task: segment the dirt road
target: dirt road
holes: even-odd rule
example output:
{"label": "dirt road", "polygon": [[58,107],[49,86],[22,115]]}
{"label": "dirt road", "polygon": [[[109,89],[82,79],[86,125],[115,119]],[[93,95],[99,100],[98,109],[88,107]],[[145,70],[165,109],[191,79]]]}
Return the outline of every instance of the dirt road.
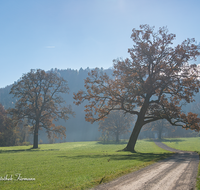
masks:
{"label": "dirt road", "polygon": [[96,190],[190,190],[195,189],[196,180],[198,168],[199,158],[198,154],[193,152],[185,152],[173,149],[167,146],[160,142],[154,142],[159,146],[164,149],[166,149],[171,151],[176,152],[172,157],[168,158],[138,171],[121,177],[109,183],[100,185],[94,189]]}

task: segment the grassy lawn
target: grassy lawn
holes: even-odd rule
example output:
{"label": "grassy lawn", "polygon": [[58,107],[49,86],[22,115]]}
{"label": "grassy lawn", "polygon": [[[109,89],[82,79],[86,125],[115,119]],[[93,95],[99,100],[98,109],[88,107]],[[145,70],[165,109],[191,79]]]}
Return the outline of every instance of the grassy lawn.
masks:
{"label": "grassy lawn", "polygon": [[[184,138],[168,139],[163,139],[162,142],[166,144],[168,146],[176,149],[188,151],[194,151],[199,153],[200,156],[200,137],[195,137],[197,138]],[[198,189],[200,190],[200,165],[199,163],[198,171],[197,184],[196,184]]]}
{"label": "grassy lawn", "polygon": [[[122,175],[139,169],[155,162],[158,160],[168,156],[172,153],[161,149],[152,142],[141,140],[139,140],[136,146],[137,153],[134,153],[119,151],[125,147],[125,144],[101,144],[98,142],[76,142],[70,143],[48,144],[39,145],[39,150],[32,150],[30,146],[4,147],[0,147],[0,179],[5,177],[10,178],[12,174],[13,181],[0,181],[0,188],[5,190],[10,189],[20,190],[25,189],[43,189],[53,190],[60,189],[85,189],[90,188],[100,183],[105,182]],[[22,178],[35,178],[35,181],[22,181],[16,180],[20,173]]]}
{"label": "grassy lawn", "polygon": [[196,137],[194,138],[173,138],[163,139],[162,142],[166,144],[168,146],[176,149],[188,151],[193,151],[200,152],[200,137]]}

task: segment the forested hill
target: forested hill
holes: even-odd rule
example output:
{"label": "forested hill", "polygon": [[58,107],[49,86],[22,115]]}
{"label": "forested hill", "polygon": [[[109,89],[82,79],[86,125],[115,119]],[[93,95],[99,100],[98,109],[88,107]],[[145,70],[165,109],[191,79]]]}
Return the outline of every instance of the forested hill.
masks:
{"label": "forested hill", "polygon": [[[56,124],[60,124],[66,127],[66,135],[67,135],[66,139],[61,140],[57,140],[54,142],[61,142],[65,141],[69,142],[78,141],[89,141],[98,140],[101,134],[98,130],[98,124],[96,121],[94,124],[90,124],[90,123],[85,121],[85,114],[84,109],[85,103],[78,106],[74,105],[73,102],[73,93],[77,93],[80,90],[84,90],[84,80],[88,76],[88,72],[92,69],[86,68],[88,69],[82,69],[77,70],[68,69],[64,70],[52,69],[53,71],[58,73],[63,78],[68,81],[68,86],[70,90],[69,94],[64,94],[63,97],[65,100],[67,105],[71,104],[73,111],[76,113],[75,118],[71,116],[69,120],[65,121],[61,121]],[[9,94],[12,85],[0,89],[0,103],[7,109],[11,107],[14,107],[14,105],[16,101],[11,94]],[[185,113],[190,111],[198,113],[200,113],[200,106],[196,106],[200,104],[200,93],[198,93],[195,98],[196,102],[191,103],[187,105],[184,109]],[[50,142],[44,130],[43,130],[39,132],[39,142],[41,139],[43,143],[48,143]],[[112,70],[110,69],[102,70],[104,69],[98,69],[106,72],[110,77],[112,74]],[[141,133],[140,136],[146,136]]]}
{"label": "forested hill", "polygon": [[[86,89],[84,87],[84,79],[88,76],[88,72],[92,69],[86,68],[88,69],[82,69],[82,68],[78,70],[66,69],[67,70],[51,69],[55,72],[59,73],[61,77],[68,81],[68,86],[70,90],[69,94],[62,95],[65,100],[67,105],[72,105],[72,108],[75,113],[75,117],[74,119],[71,115],[70,118],[67,122],[63,121],[59,121],[61,125],[66,126],[66,133],[67,137],[63,140],[66,141],[79,141],[92,140],[96,140],[100,137],[100,133],[98,130],[98,123],[90,124],[91,123],[85,121],[84,104],[77,106],[73,104],[73,95],[74,91],[75,93],[82,89],[82,90]],[[14,107],[14,105],[16,101],[11,94],[9,94],[12,85],[0,89],[0,103],[7,109],[11,107]],[[40,134],[39,139],[40,141],[40,139],[45,143],[49,142],[44,130],[43,130],[38,134]],[[99,70],[102,70],[108,74],[110,77],[113,71],[110,69],[103,70],[102,68]],[[61,140],[57,140],[58,143]]]}

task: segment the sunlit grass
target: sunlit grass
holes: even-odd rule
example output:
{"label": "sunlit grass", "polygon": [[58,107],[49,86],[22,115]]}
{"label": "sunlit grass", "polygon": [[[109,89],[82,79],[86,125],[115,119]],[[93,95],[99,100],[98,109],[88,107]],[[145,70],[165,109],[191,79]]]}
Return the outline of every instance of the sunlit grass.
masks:
{"label": "sunlit grass", "polygon": [[176,149],[187,151],[195,151],[200,152],[200,137],[194,137],[192,138],[173,138],[163,139],[162,142],[166,144],[166,145]]}
{"label": "sunlit grass", "polygon": [[13,175],[20,173],[23,178],[35,178],[35,181],[0,181],[0,189],[35,189],[83,189],[90,188],[98,184],[112,179],[132,171],[134,171],[153,163],[160,159],[170,155],[170,153],[156,146],[153,142],[143,141],[142,140],[137,143],[136,147],[137,153],[133,153],[121,151],[125,146],[125,144],[101,144],[97,142],[78,142],[54,144],[41,144],[37,150],[31,149],[31,146],[5,147],[0,147],[0,177]]}

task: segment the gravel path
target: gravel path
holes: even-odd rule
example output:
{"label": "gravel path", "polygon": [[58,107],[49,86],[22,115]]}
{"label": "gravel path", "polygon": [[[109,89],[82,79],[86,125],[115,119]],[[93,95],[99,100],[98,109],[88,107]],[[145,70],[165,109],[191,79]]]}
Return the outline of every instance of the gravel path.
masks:
{"label": "gravel path", "polygon": [[179,153],[183,153],[184,151],[179,150],[171,148],[172,147],[169,147],[161,142],[157,140],[158,141],[154,141],[156,145],[163,149],[173,152]]}
{"label": "gravel path", "polygon": [[156,145],[162,148],[176,153],[174,155],[166,159],[160,161],[154,164],[137,171],[121,177],[111,182],[97,186],[94,190],[191,190],[195,189],[196,180],[198,169],[199,160],[199,156],[197,153],[191,152],[182,151],[171,148],[156,140]]}

